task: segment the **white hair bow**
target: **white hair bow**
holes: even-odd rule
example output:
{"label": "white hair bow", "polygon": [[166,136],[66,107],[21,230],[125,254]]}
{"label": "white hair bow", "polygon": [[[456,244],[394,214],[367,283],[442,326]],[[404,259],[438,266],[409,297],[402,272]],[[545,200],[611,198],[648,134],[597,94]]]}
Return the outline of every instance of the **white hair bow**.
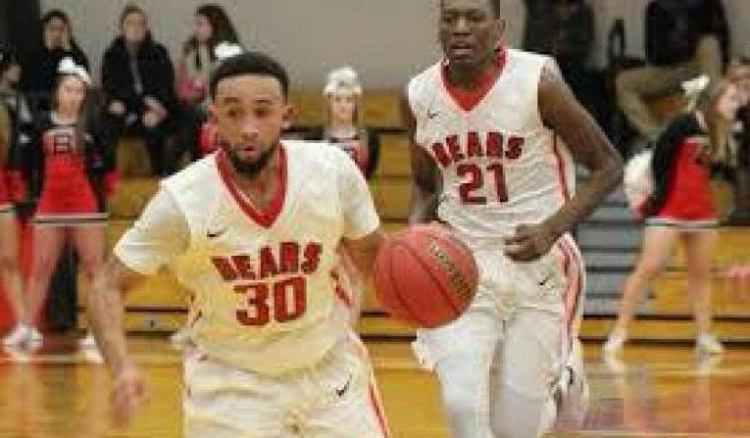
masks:
{"label": "white hair bow", "polygon": [[242,54],[243,50],[241,46],[237,44],[228,42],[221,42],[214,48],[214,52],[215,56],[218,61],[222,61],[235,56]]}
{"label": "white hair bow", "polygon": [[333,94],[340,90],[345,89],[351,90],[355,95],[360,96],[362,93],[362,88],[358,78],[357,72],[351,66],[345,66],[334,70],[329,73],[327,83],[322,93],[326,96]]}
{"label": "white hair bow", "polygon": [[693,111],[697,106],[700,98],[707,89],[711,80],[707,75],[703,74],[697,77],[682,82],[681,87],[687,102],[685,106],[685,111]]}
{"label": "white hair bow", "polygon": [[78,77],[82,81],[88,86],[92,85],[90,76],[88,72],[84,66],[78,65],[74,62],[72,58],[66,57],[60,61],[57,71],[59,74],[72,75]]}
{"label": "white hair bow", "polygon": [[710,78],[704,74],[689,80],[684,81],[680,84],[686,97],[692,97],[700,95],[704,91],[706,90],[710,82]]}

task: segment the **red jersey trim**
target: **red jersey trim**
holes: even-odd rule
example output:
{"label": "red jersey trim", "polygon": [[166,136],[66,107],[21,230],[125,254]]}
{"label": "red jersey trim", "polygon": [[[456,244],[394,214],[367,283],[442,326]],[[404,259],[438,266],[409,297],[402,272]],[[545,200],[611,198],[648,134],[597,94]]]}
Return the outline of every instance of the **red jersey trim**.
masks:
{"label": "red jersey trim", "polygon": [[224,185],[227,189],[232,197],[247,216],[259,225],[265,228],[269,228],[273,224],[280,214],[283,207],[286,195],[287,183],[287,166],[285,148],[280,144],[278,148],[279,160],[279,168],[277,176],[280,182],[277,189],[268,205],[265,209],[260,208],[252,203],[247,197],[240,193],[237,187],[232,180],[231,173],[230,164],[223,149],[216,154],[216,163],[219,174]]}
{"label": "red jersey trim", "polygon": [[443,87],[456,105],[466,112],[473,110],[484,98],[492,89],[503,70],[506,62],[507,54],[504,48],[501,46],[496,49],[495,60],[480,76],[476,85],[473,90],[464,90],[452,85],[448,79],[447,72],[447,61],[444,61],[441,67],[441,80]]}

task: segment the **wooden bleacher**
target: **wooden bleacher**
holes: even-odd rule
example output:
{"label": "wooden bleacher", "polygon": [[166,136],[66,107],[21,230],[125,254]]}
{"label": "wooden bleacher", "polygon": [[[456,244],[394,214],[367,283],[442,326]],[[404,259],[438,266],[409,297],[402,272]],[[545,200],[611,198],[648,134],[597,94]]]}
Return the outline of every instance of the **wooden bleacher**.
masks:
{"label": "wooden bleacher", "polygon": [[[393,231],[404,226],[409,200],[410,176],[408,140],[401,128],[399,113],[399,96],[397,92],[377,91],[364,96],[364,116],[369,126],[380,130],[381,148],[379,165],[370,184],[377,208],[383,219],[386,229]],[[635,338],[651,339],[690,340],[693,335],[693,326],[683,288],[685,280],[682,255],[677,253],[670,271],[656,281],[654,287],[655,295],[648,304],[660,318],[638,321],[633,325],[632,333]],[[126,326],[130,331],[171,331],[180,327],[186,316],[186,296],[168,273],[163,272],[138,287],[127,299]],[[123,157],[124,162],[135,171],[122,181],[110,203],[111,220],[107,235],[107,248],[111,247],[119,236],[131,225],[157,187],[157,180],[150,178],[143,178],[140,168],[147,159],[144,153],[139,157]],[[723,338],[750,342],[750,305],[737,301],[731,287],[717,272],[714,279],[714,307],[717,318],[717,330]],[[369,338],[410,339],[415,329],[387,317],[378,303],[373,289],[369,286],[363,304],[363,316],[358,327],[361,334]],[[722,267],[739,258],[750,258],[750,230],[726,228],[720,231],[720,238],[714,256],[716,267]],[[301,126],[319,126],[323,120],[323,100],[318,91],[293,93],[289,99],[298,108],[297,123]],[[587,318],[582,327],[583,338],[602,340],[614,319],[610,315],[605,317]],[[675,107],[676,102],[666,102],[660,112]],[[84,279],[81,289],[84,294],[88,288]],[[81,326],[86,324],[85,318],[80,318]]]}

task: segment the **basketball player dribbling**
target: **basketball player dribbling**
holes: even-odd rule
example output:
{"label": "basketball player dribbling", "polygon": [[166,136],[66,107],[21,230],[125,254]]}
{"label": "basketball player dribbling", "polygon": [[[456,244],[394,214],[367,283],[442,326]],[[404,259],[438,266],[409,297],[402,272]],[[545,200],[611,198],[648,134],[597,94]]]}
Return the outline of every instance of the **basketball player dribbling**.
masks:
{"label": "basketball player dribbling", "polygon": [[384,237],[366,182],[352,160],[338,148],[313,147],[298,141],[280,141],[281,131],[292,113],[287,101],[289,79],[281,64],[261,53],[243,53],[224,60],[212,75],[210,116],[218,135],[218,150],[166,180],[133,227],[119,240],[105,274],[95,281],[90,310],[94,332],[114,378],[114,405],[122,420],[128,418],[145,397],[144,379],[127,351],[123,327],[122,292],[139,279],[166,265],[195,296],[190,311],[190,344],[184,356],[184,427],[186,437],[303,437],[336,438],[388,436],[366,350],[353,332],[341,302],[349,300],[331,275],[338,263],[337,246],[344,244],[362,273],[369,273],[376,252]]}
{"label": "basketball player dribbling", "polygon": [[[550,429],[558,418],[579,420],[583,415],[587,388],[577,336],[577,323],[581,314],[584,269],[580,255],[568,231],[589,214],[621,180],[621,160],[598,126],[574,98],[551,58],[504,48],[501,41],[505,22],[499,17],[500,0],[440,0],[439,35],[444,54],[443,59],[415,77],[408,84],[405,112],[411,124],[413,183],[410,223],[441,220],[472,249],[480,271],[479,289],[470,308],[457,320],[438,329],[420,330],[413,348],[421,361],[436,372],[453,438],[536,437]],[[574,161],[588,169],[588,177],[574,195]]]}

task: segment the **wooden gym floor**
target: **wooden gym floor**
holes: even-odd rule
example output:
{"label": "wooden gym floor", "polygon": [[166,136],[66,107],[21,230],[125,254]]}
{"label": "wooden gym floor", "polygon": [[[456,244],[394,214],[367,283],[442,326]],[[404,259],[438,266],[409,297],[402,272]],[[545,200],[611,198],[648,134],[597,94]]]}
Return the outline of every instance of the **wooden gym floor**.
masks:
{"label": "wooden gym floor", "polygon": [[[555,432],[555,437],[750,437],[750,348],[731,348],[722,358],[706,359],[695,357],[689,345],[655,344],[628,346],[620,361],[601,361],[598,344],[586,345],[587,372],[590,380],[592,400],[583,430]],[[0,437],[74,437],[87,438],[110,437],[136,437],[151,438],[180,436],[180,354],[163,337],[135,337],[131,339],[131,348],[147,376],[151,399],[128,428],[120,429],[111,426],[109,412],[109,377],[104,367],[77,350],[74,339],[58,336],[49,338],[44,347],[30,356],[6,351],[0,357]],[[447,433],[432,375],[418,369],[405,342],[370,342],[369,347],[375,364],[385,408],[395,438],[447,438]]]}

